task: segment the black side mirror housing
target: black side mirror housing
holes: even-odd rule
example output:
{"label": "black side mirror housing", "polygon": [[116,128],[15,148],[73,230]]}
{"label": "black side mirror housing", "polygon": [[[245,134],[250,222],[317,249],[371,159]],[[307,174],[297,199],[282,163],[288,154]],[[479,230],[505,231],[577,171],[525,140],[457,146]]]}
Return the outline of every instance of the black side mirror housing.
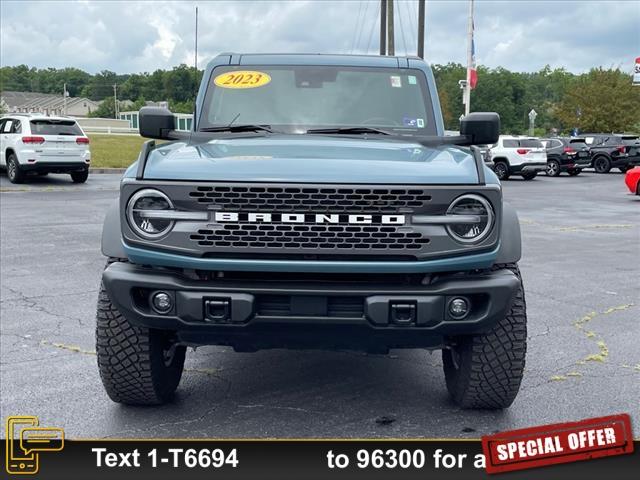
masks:
{"label": "black side mirror housing", "polygon": [[469,138],[469,145],[494,144],[498,142],[500,130],[500,115],[494,112],[473,112],[464,117],[461,121],[460,126],[460,134]]}
{"label": "black side mirror housing", "polygon": [[175,118],[172,112],[165,108],[147,106],[141,108],[139,112],[139,127],[140,135],[147,138],[168,140],[176,138],[172,133],[175,129]]}

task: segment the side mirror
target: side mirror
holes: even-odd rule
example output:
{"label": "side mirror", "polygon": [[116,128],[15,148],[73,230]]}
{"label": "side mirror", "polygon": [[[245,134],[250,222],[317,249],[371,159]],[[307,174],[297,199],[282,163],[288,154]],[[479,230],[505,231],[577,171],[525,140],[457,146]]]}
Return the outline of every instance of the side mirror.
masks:
{"label": "side mirror", "polygon": [[167,140],[176,138],[171,134],[175,129],[175,118],[172,112],[165,108],[145,106],[141,108],[139,112],[139,127],[140,135],[147,138],[160,139]]}
{"label": "side mirror", "polygon": [[469,145],[490,144],[494,144],[498,142],[500,129],[500,118],[498,114],[493,112],[473,112],[463,118],[460,125],[460,134],[469,138]]}

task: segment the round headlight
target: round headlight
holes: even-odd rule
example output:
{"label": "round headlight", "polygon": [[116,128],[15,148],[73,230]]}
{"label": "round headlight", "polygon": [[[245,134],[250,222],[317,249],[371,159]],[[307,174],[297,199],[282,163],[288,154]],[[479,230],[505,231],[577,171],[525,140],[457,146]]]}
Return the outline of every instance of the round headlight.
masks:
{"label": "round headlight", "polygon": [[130,199],[127,206],[127,219],[130,226],[139,236],[149,239],[156,239],[163,236],[170,231],[175,221],[162,218],[156,218],[151,215],[145,215],[145,213],[154,210],[173,210],[173,205],[168,197],[163,193],[154,189],[143,189],[135,193]]}
{"label": "round headlight", "polygon": [[[469,217],[464,222],[458,223],[449,223],[446,227],[449,234],[457,241],[463,243],[477,243],[486,238],[491,231],[494,223],[494,213],[490,203],[484,198],[478,195],[468,194],[459,197],[454,200],[449,207],[446,213],[451,216],[460,215]],[[472,222],[470,219],[475,216]]]}

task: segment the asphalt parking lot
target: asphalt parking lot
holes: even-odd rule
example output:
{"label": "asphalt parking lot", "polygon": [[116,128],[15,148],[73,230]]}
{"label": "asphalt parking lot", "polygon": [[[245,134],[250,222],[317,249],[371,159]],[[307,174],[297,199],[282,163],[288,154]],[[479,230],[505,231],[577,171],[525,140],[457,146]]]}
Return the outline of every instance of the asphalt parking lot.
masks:
{"label": "asphalt parking lot", "polygon": [[636,438],[640,436],[640,197],[627,194],[620,172],[602,175],[586,172],[577,177],[540,178],[527,182],[516,179],[505,183],[505,198],[519,210],[525,251],[521,262],[529,313],[529,344],[524,384],[512,408],[501,412],[461,411],[448,400],[439,354],[416,350],[396,351],[389,355],[367,355],[349,352],[299,352],[280,350],[238,354],[227,348],[207,347],[188,352],[185,372],[174,404],[155,408],[132,408],[111,403],[101,387],[94,350],[95,304],[101,271],[105,262],[99,249],[102,221],[108,205],[116,199],[119,175],[93,175],[85,185],[73,185],[67,176],[52,175],[25,186],[10,185],[3,173],[0,179],[1,260],[0,265],[0,415],[30,414],[39,416],[41,425],[64,427],[67,438],[98,437],[478,437],[489,432],[626,412],[632,415]]}

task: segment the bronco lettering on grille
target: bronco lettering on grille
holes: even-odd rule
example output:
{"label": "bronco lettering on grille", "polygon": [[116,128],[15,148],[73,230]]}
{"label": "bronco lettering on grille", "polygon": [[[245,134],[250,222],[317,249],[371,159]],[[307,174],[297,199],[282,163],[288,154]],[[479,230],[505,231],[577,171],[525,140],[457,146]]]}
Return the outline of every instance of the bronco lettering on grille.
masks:
{"label": "bronco lettering on grille", "polygon": [[399,215],[348,214],[315,214],[293,213],[272,213],[234,212],[215,212],[215,221],[223,223],[304,223],[327,224],[370,224],[393,225],[405,225],[405,215]]}

